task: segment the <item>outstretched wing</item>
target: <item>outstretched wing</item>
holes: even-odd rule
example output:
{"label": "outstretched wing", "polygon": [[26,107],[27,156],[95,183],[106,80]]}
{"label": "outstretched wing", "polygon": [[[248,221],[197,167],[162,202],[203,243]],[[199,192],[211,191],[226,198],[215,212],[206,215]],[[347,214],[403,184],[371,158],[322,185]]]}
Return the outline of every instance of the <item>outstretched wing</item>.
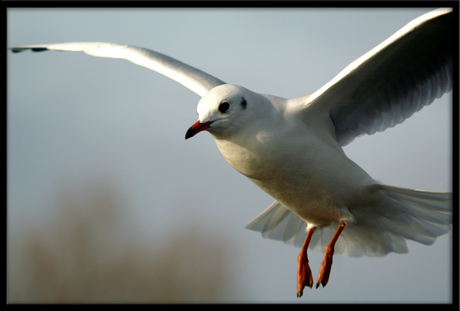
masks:
{"label": "outstretched wing", "polygon": [[13,52],[20,52],[25,50],[40,51],[54,50],[61,51],[82,51],[93,56],[126,59],[138,65],[143,66],[160,73],[180,83],[199,95],[203,96],[208,93],[211,88],[226,83],[202,71],[163,54],[148,49],[137,47],[110,43],[92,42],[79,42],[75,43],[68,43],[35,45],[9,48]]}
{"label": "outstretched wing", "polygon": [[335,136],[340,145],[345,145],[349,143],[356,137],[363,134],[372,134],[386,129],[402,122],[424,106],[429,104],[452,89],[453,45],[458,39],[454,33],[453,16],[452,9],[436,9],[413,20],[379,45],[350,64],[333,79],[311,95],[307,111],[314,109],[327,111],[335,127]]}

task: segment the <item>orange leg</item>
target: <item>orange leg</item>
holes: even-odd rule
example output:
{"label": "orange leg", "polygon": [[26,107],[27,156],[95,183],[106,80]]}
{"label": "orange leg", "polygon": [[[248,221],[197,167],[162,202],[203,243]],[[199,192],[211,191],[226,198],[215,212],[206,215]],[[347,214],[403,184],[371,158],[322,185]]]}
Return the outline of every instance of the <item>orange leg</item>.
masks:
{"label": "orange leg", "polygon": [[320,283],[324,286],[323,287],[327,284],[329,277],[332,265],[333,260],[332,260],[334,252],[334,247],[337,240],[346,225],[344,222],[341,222],[338,228],[329,244],[327,245],[325,249],[325,253],[320,269],[317,281],[316,288],[318,288]]}
{"label": "orange leg", "polygon": [[297,297],[299,298],[302,296],[304,287],[307,286],[311,288],[313,284],[313,280],[312,275],[310,268],[308,264],[307,250],[312,236],[316,228],[312,227],[308,232],[300,253],[298,257],[297,283]]}

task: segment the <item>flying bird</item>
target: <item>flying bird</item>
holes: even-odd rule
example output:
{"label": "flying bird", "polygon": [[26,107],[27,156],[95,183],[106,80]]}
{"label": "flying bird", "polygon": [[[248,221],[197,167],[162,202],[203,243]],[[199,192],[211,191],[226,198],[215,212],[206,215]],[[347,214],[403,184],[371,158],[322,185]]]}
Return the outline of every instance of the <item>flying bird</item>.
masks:
{"label": "flying bird", "polygon": [[379,183],[345,155],[342,148],[359,136],[383,131],[398,124],[452,89],[453,37],[452,9],[443,8],[432,11],[413,20],[386,40],[350,64],[329,82],[315,92],[298,97],[288,99],[257,93],[238,85],[229,84],[202,71],[163,54],[144,48],[110,43],[86,42],[33,45],[9,48],[12,52],[57,50],[62,51],[81,51],[94,56],[125,59],[158,72],[180,83],[202,97],[197,106],[198,120],[185,132],[188,139],[203,131],[207,131],[213,136],[222,155],[233,168],[248,178],[276,200],[245,228],[262,232],[263,237],[279,240],[302,248],[298,257],[297,278],[297,296],[302,297],[304,288],[313,286],[313,277],[308,263],[307,248],[325,252],[315,287],[328,284],[334,253],[350,256],[382,256],[392,252],[407,253],[406,238],[429,245],[439,236],[449,231],[452,223],[452,194],[400,188]]}

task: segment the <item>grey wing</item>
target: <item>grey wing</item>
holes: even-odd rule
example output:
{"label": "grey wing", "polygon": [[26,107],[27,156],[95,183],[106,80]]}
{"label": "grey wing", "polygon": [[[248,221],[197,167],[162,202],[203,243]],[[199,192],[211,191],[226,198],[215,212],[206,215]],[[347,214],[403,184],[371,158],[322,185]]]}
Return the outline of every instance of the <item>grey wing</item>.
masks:
{"label": "grey wing", "polygon": [[211,88],[226,83],[202,71],[163,54],[144,48],[110,43],[94,42],[76,42],[72,43],[49,44],[15,47],[9,48],[13,52],[20,52],[26,50],[31,50],[36,52],[49,50],[68,51],[81,51],[93,56],[124,59],[128,60],[136,64],[158,72],[180,83],[199,95],[203,96],[208,93]]}
{"label": "grey wing", "polygon": [[345,145],[351,142],[357,136],[379,132],[402,122],[424,106],[429,104],[452,89],[453,44],[457,39],[454,34],[453,16],[452,9],[436,9],[413,20],[375,48],[362,56],[348,66],[327,84],[311,95],[308,107],[315,109],[323,109],[328,112],[335,128],[335,136],[340,145]]}

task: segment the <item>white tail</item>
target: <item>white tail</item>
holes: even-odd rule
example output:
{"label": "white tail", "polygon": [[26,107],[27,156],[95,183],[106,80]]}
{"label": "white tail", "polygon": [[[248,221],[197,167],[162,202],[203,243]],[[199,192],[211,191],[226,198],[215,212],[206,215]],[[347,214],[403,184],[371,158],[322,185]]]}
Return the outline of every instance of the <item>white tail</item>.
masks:
{"label": "white tail", "polygon": [[[335,253],[350,256],[382,256],[391,252],[404,253],[408,251],[405,239],[410,239],[426,245],[432,244],[438,236],[445,234],[449,231],[452,223],[452,193],[422,191],[406,189],[378,184],[379,191],[388,197],[383,204],[372,206],[367,209],[352,211],[357,220],[355,223],[348,225],[339,238],[335,247]],[[306,236],[306,223],[298,216],[276,201],[245,228],[261,232],[263,237],[282,241],[293,246],[301,247]],[[331,239],[339,223],[331,223],[329,226],[317,229],[310,243],[310,249],[324,252],[324,249]],[[369,209],[372,209],[372,213],[368,213]]]}

